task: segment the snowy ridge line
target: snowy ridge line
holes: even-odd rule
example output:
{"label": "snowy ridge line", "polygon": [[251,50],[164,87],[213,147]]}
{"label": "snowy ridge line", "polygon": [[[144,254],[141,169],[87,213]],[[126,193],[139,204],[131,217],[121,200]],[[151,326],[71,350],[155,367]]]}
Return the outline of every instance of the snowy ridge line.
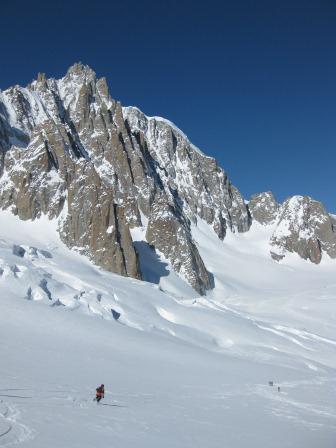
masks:
{"label": "snowy ridge line", "polygon": [[127,119],[128,114],[134,111],[138,112],[138,114],[144,117],[147,121],[151,121],[152,120],[164,123],[170,127],[173,130],[181,137],[187,141],[192,149],[197,152],[202,156],[206,158],[213,159],[214,161],[214,158],[206,155],[196,145],[192,144],[188,136],[178,127],[172,122],[169,120],[163,117],[157,116],[148,116],[141,111],[138,107],[134,106],[123,106],[122,108],[123,114]]}

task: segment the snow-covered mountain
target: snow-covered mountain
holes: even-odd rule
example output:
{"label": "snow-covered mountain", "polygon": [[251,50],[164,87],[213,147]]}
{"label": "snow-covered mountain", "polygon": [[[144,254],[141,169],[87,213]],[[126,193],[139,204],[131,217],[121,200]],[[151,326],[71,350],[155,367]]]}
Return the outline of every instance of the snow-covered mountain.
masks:
{"label": "snow-covered mountain", "polygon": [[[280,207],[270,193],[257,195],[247,204],[214,159],[205,155],[170,121],[157,117],[148,117],[135,107],[122,107],[120,103],[111,98],[105,78],[98,79],[91,68],[75,63],[61,80],[48,79],[42,74],[26,88],[15,86],[0,93],[0,208],[11,210],[23,220],[38,218],[45,213],[50,219],[58,217],[60,236],[67,246],[87,255],[98,265],[109,271],[139,279],[144,278],[144,270],[139,262],[142,252],[153,257],[164,257],[174,270],[198,292],[204,294],[215,286],[213,273],[202,257],[190,230],[200,219],[206,221],[216,232],[219,244],[230,232],[247,233],[254,221],[276,226],[270,241],[269,251],[275,260],[279,260],[292,251],[318,264],[324,254],[336,258],[336,235],[333,219],[319,203],[308,198],[289,199]],[[137,240],[138,228],[142,228],[141,240]]]}
{"label": "snow-covered mountain", "polygon": [[321,261],[323,253],[328,254],[332,259],[336,258],[336,248],[335,229],[333,223],[333,218],[326,211],[321,203],[308,197],[295,196],[285,201],[279,212],[277,226],[271,240],[271,245],[275,248],[271,255],[277,258],[283,258],[287,251],[295,252],[300,255],[303,259],[308,259],[317,264]]}

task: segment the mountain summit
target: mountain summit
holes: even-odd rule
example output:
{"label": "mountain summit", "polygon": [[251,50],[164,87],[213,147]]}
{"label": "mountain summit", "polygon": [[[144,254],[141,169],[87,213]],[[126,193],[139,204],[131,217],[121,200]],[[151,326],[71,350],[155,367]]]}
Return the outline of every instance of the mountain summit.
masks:
{"label": "mountain summit", "polygon": [[133,229],[142,228],[147,249],[155,251],[169,262],[175,271],[199,293],[204,295],[213,285],[213,276],[202,259],[192,235],[192,227],[200,219],[210,224],[220,239],[225,239],[227,232],[248,232],[254,222],[275,227],[270,242],[270,253],[275,260],[282,260],[288,252],[295,252],[301,257],[319,264],[324,253],[336,259],[336,244],[335,221],[318,202],[308,198],[296,197],[288,199],[283,205],[277,204],[271,192],[257,195],[247,204],[214,159],[205,155],[189,141],[186,135],[171,122],[159,117],[148,117],[135,107],[124,107],[111,97],[105,78],[97,78],[92,68],[76,62],[62,79],[57,80],[40,73],[36,80],[26,87],[14,86],[0,93],[0,208],[9,209],[23,220],[38,218],[42,214],[58,220],[60,236],[69,248],[73,248],[90,257],[96,264],[109,271],[139,279],[144,278]]}

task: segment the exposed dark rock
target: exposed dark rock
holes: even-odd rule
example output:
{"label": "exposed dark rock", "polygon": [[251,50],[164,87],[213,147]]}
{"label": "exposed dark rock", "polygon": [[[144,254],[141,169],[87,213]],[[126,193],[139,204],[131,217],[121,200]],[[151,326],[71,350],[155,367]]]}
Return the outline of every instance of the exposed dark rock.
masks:
{"label": "exposed dark rock", "polygon": [[175,214],[174,208],[168,203],[164,195],[158,197],[153,204],[146,235],[147,241],[151,244],[158,250],[163,253],[166,258],[170,260],[176,272],[189,281],[196,291],[203,295],[211,286],[211,277],[207,271],[196,247],[192,239],[188,224],[182,218]]}
{"label": "exposed dark rock", "polygon": [[252,197],[248,205],[252,218],[258,222],[262,224],[269,224],[275,221],[279,207],[279,205],[273,196],[272,192],[265,192],[263,193],[257,194]]}
{"label": "exposed dark rock", "polygon": [[271,241],[273,256],[281,257],[285,255],[286,251],[297,253],[301,258],[308,259],[316,264],[320,262],[324,251],[332,258],[336,258],[336,235],[333,231],[333,225],[331,217],[326,211],[321,203],[314,200],[307,196],[295,196],[285,201],[279,211],[279,216],[275,231],[272,236]]}

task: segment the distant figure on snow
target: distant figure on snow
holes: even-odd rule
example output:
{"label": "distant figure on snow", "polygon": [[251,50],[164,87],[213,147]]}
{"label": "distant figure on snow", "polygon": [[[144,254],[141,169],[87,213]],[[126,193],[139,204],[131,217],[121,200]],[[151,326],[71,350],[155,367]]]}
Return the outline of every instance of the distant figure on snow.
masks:
{"label": "distant figure on snow", "polygon": [[102,385],[96,388],[96,400],[99,404],[99,402],[103,397],[104,399],[104,384],[100,384]]}

